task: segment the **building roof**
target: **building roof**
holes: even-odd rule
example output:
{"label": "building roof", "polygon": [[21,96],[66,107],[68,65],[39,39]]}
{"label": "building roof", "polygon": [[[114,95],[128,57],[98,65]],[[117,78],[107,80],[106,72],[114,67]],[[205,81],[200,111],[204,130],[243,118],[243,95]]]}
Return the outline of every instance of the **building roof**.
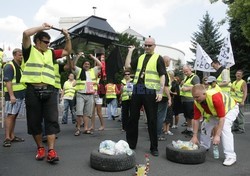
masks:
{"label": "building roof", "polygon": [[[118,41],[117,34],[107,21],[106,19],[100,17],[94,16],[90,16],[77,24],[68,29],[70,33],[78,34],[76,35],[71,35],[71,38],[83,38],[87,40],[88,41],[100,43],[106,45],[110,44],[113,41]],[[65,42],[64,36],[61,33],[52,43],[52,47],[55,46],[60,45]]]}
{"label": "building roof", "polygon": [[130,35],[134,36],[139,39],[145,39],[145,37],[134,30],[129,27],[129,28],[122,32],[122,34],[126,33]]}

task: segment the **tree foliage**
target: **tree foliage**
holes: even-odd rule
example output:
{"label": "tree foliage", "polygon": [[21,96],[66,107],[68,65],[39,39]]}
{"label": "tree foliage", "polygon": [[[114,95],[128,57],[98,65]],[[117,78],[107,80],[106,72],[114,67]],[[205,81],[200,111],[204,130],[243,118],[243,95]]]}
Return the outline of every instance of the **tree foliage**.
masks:
{"label": "tree foliage", "polygon": [[237,20],[239,24],[242,31],[242,33],[248,40],[249,45],[250,43],[250,1],[248,0],[235,0],[234,2],[229,5],[229,9],[228,14],[232,19]]}
{"label": "tree foliage", "polygon": [[219,53],[221,46],[223,42],[223,39],[221,39],[221,35],[219,32],[219,27],[217,27],[214,23],[213,19],[211,19],[207,11],[205,15],[204,15],[202,20],[200,20],[201,24],[197,27],[199,27],[199,31],[193,33],[193,36],[191,37],[191,41],[193,48],[190,48],[193,53],[196,53],[196,46],[198,42],[201,46],[212,59],[216,59],[216,58]]}
{"label": "tree foliage", "polygon": [[244,75],[243,79],[247,80],[246,79],[250,76],[250,68],[249,70],[250,62],[250,47],[247,43],[247,39],[243,35],[240,25],[239,26],[240,21],[232,19],[230,21],[230,26],[229,31],[231,34],[231,43],[235,60],[235,65],[232,67],[231,68],[230,73],[231,71],[231,76],[232,80],[235,80],[235,74],[238,69],[240,69],[244,71]]}
{"label": "tree foliage", "polygon": [[[221,40],[221,35],[219,32],[219,27],[215,25],[213,19],[211,19],[208,13],[207,11],[205,15],[204,15],[202,20],[200,20],[200,25],[198,25],[199,31],[193,33],[193,35],[191,38],[192,48],[189,49],[194,53],[196,53],[196,48],[198,42],[200,45],[211,58],[212,60],[217,59],[217,55],[219,54],[221,46],[223,42],[223,37]],[[203,74],[201,71],[196,71],[197,74],[202,80]],[[194,60],[188,63],[191,65],[194,65],[194,61],[196,60]]]}

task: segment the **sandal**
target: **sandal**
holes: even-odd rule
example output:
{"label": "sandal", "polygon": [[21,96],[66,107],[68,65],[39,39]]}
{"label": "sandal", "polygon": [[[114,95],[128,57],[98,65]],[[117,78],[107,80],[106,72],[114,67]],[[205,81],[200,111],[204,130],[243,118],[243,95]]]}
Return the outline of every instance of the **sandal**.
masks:
{"label": "sandal", "polygon": [[11,147],[11,140],[9,139],[5,139],[4,143],[3,144],[4,147]]}
{"label": "sandal", "polygon": [[103,131],[104,129],[104,127],[101,127],[97,130],[99,131]]}
{"label": "sandal", "polygon": [[77,136],[79,136],[81,134],[80,129],[77,129],[74,135]]}
{"label": "sandal", "polygon": [[16,136],[10,141],[13,142],[23,142],[26,141],[22,138]]}
{"label": "sandal", "polygon": [[89,130],[86,130],[81,133],[85,134],[93,134],[93,132]]}

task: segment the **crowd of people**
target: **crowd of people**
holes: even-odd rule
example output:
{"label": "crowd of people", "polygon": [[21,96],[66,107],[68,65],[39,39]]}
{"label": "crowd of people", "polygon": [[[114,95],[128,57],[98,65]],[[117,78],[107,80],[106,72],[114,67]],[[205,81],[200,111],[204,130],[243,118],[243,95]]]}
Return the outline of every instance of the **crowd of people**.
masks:
{"label": "crowd of people", "polygon": [[[154,52],[156,46],[154,37],[145,38],[144,53],[138,58],[133,58],[134,45],[129,47],[124,67],[123,78],[120,85],[116,85],[114,80],[106,76],[104,52],[98,56],[88,55],[94,63],[94,68],[89,60],[84,60],[80,67],[76,66],[79,58],[85,56],[83,52],[73,53],[70,35],[67,30],[61,29],[65,39],[65,45],[63,49],[49,49],[50,35],[45,31],[51,29],[51,25],[45,23],[39,26],[28,29],[23,32],[22,49],[13,49],[13,55],[14,59],[4,65],[3,69],[5,88],[5,134],[4,147],[11,147],[13,142],[21,142],[25,140],[15,135],[14,131],[16,118],[25,103],[26,110],[28,134],[32,135],[37,146],[36,160],[43,160],[47,155],[47,161],[52,163],[60,160],[55,149],[56,134],[60,132],[60,124],[68,124],[68,112],[70,108],[72,122],[75,126],[74,137],[83,134],[92,134],[95,129],[96,111],[100,121],[99,131],[103,131],[105,127],[102,111],[104,100],[107,105],[107,120],[116,120],[118,102],[121,102],[121,116],[122,130],[126,132],[126,139],[131,149],[136,149],[139,131],[138,126],[142,107],[146,114],[150,145],[149,149],[153,156],[159,156],[158,141],[166,141],[166,135],[174,135],[171,129],[178,129],[179,114],[184,113],[185,123],[181,125],[187,127],[181,133],[189,137],[193,143],[199,143],[207,149],[211,147],[211,139],[213,144],[218,144],[222,141],[225,158],[223,165],[230,166],[236,162],[236,154],[234,150],[234,139],[232,131],[239,134],[245,133],[243,107],[247,97],[247,85],[243,78],[243,70],[236,71],[236,80],[231,83],[229,70],[221,65],[216,59],[210,64],[217,71],[209,77],[204,77],[201,82],[199,77],[194,73],[189,65],[184,65],[182,70],[185,76],[182,80],[180,75],[168,70],[171,60],[168,56],[161,56]],[[58,117],[58,99],[64,102],[64,109],[61,123]],[[64,71],[69,71],[68,78],[61,89],[60,74]],[[57,59],[64,57],[68,58],[65,66],[58,65]],[[47,138],[48,146],[47,153],[42,141],[44,136]],[[198,130],[201,123],[200,142],[198,138]],[[33,35],[34,46],[31,40]],[[62,90],[60,96],[58,90]],[[88,124],[91,118],[91,125]]]}

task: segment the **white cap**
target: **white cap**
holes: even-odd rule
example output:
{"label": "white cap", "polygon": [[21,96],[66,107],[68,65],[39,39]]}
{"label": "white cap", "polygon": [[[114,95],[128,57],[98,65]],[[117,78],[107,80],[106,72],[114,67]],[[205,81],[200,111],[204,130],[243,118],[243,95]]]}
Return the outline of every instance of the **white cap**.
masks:
{"label": "white cap", "polygon": [[207,83],[217,82],[216,77],[212,76],[209,76],[206,82]]}

